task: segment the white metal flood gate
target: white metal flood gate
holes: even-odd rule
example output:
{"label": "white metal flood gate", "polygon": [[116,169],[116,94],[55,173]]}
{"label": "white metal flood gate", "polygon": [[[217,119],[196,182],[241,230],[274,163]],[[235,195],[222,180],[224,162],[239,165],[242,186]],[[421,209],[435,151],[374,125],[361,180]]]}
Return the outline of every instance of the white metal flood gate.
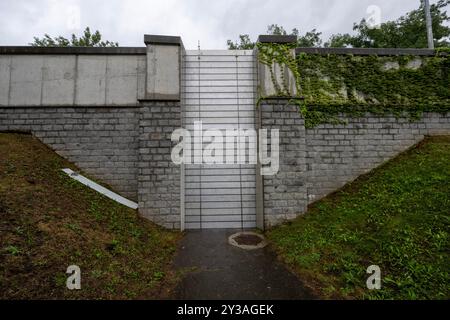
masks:
{"label": "white metal flood gate", "polygon": [[[192,132],[195,121],[201,121],[203,130],[218,129],[225,135],[225,129],[255,129],[255,113],[256,69],[254,55],[251,50],[192,50],[186,52],[183,69],[184,127]],[[184,228],[189,229],[218,228],[256,228],[256,189],[255,174],[256,166],[248,164],[206,164],[186,164],[184,172]]]}

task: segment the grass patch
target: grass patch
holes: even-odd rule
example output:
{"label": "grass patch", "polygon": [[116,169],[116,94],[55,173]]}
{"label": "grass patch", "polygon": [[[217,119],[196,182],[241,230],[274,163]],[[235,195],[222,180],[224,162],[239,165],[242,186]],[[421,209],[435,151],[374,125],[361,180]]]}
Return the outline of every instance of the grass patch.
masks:
{"label": "grass patch", "polygon": [[[57,155],[36,139],[28,135],[0,133],[0,289],[0,299],[103,299],[162,298],[167,296],[176,276],[169,266],[181,233],[165,230],[142,218],[136,212],[109,199],[73,180],[59,169],[67,167],[79,171],[75,166]],[[67,267],[74,264],[81,268],[81,290],[66,290]]]}
{"label": "grass patch", "polygon": [[[337,192],[311,205],[307,214],[291,222],[268,231],[268,237],[282,258],[308,283],[322,296],[330,298],[387,299],[450,299],[450,280],[449,276],[450,254],[449,228],[450,216],[450,136],[426,138],[423,142],[380,167],[350,183]],[[367,267],[374,264],[381,268],[382,286],[381,290],[370,290],[366,289]]]}

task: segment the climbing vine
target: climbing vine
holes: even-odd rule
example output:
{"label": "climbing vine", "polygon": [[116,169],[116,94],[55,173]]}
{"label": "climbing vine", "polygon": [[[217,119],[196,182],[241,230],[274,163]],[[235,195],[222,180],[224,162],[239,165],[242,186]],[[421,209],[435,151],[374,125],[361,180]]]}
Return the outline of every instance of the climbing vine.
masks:
{"label": "climbing vine", "polygon": [[[297,61],[293,52],[296,46],[295,43],[280,44],[266,43],[257,43],[259,61],[267,66],[269,70],[272,82],[276,91],[277,96],[284,97],[289,97],[293,95],[289,90],[286,77],[285,79],[285,68],[289,69],[292,73],[295,79],[295,83],[297,92],[301,92],[300,81],[300,73],[299,73]],[[281,81],[277,80],[275,75],[274,66],[275,62],[279,66]]]}
{"label": "climbing vine", "polygon": [[[296,104],[305,120],[305,125],[310,128],[322,123],[344,123],[341,116],[354,117],[362,116],[367,112],[381,115],[392,114],[398,117],[406,117],[413,121],[421,118],[422,112],[450,112],[450,48],[443,48],[436,50],[436,56],[419,57],[413,56],[401,56],[387,57],[371,56],[300,54],[295,57],[292,51],[296,44],[278,44],[258,43],[259,62],[268,66],[277,97],[290,97],[288,104]],[[288,84],[283,74],[286,68],[290,70],[295,80],[297,96],[289,92]],[[280,67],[281,79],[277,79],[273,68],[276,63]],[[260,97],[260,101],[274,97]]]}

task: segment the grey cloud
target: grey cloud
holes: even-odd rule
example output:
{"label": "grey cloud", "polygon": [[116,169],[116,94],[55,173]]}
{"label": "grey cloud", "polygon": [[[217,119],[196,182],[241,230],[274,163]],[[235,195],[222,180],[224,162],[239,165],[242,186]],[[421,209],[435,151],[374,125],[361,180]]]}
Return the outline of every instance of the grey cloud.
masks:
{"label": "grey cloud", "polygon": [[[358,21],[366,15],[366,10],[369,5],[379,5],[383,21],[394,19],[418,6],[420,0],[272,0],[137,0],[129,1],[111,0],[107,1],[95,0],[65,0],[61,1],[51,0],[38,1],[28,0],[0,0],[0,45],[25,45],[32,41],[33,36],[41,36],[45,33],[68,36],[72,33],[80,33],[85,26],[100,30],[106,39],[116,41],[125,46],[143,46],[143,33],[181,35],[187,48],[193,49],[197,47],[197,40],[201,41],[202,48],[225,48],[227,39],[237,39],[239,34],[248,33],[254,39],[260,34],[265,32],[268,24],[276,23],[290,30],[297,27],[302,33],[315,28],[322,32],[325,39],[334,33],[351,32],[353,23]],[[68,7],[80,8],[80,30],[72,30],[69,26]],[[432,4],[438,0],[431,0]]]}

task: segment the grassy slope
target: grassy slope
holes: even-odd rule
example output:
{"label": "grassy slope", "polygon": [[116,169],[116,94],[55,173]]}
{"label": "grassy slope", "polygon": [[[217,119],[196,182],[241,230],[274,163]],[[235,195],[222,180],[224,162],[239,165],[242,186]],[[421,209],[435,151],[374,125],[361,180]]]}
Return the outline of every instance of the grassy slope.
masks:
{"label": "grassy slope", "polygon": [[[450,280],[449,276],[450,254],[449,232],[450,212],[450,137],[433,137],[425,140],[418,146],[409,150],[381,167],[349,184],[334,194],[313,204],[307,214],[290,223],[271,230],[268,235],[283,259],[304,279],[317,289],[318,293],[325,297],[344,298],[420,299],[439,298],[450,298]],[[366,268],[371,264],[380,265],[382,276],[382,289],[370,291],[365,287],[367,277]]]}
{"label": "grassy slope", "polygon": [[[104,298],[109,299],[132,298],[156,298],[164,296],[172,278],[169,266],[180,234],[166,231],[139,217],[136,212],[98,194],[66,176],[60,169],[66,167],[77,169],[73,165],[57,155],[31,136],[15,134],[0,134],[0,298]],[[80,266],[82,290],[70,290],[65,289],[66,268],[73,264]]]}

